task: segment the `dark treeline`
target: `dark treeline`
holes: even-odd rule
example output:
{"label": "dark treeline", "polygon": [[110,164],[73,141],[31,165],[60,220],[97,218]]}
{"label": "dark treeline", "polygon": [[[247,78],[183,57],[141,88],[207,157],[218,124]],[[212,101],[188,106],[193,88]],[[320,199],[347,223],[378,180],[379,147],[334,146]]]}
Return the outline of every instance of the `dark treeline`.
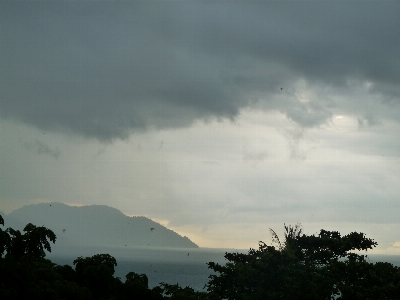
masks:
{"label": "dark treeline", "polygon": [[[114,269],[117,264],[116,259],[108,254],[98,254],[91,257],[78,257],[73,261],[74,268],[68,265],[58,265],[45,258],[45,250],[51,251],[50,242],[55,243],[56,235],[49,229],[28,223],[22,232],[9,228],[4,230],[0,228],[0,299],[144,299],[148,300],[163,299],[206,299],[210,300],[225,299],[239,300],[270,299],[400,299],[400,268],[384,262],[370,263],[366,255],[355,254],[355,250],[371,250],[378,244],[361,233],[353,232],[342,237],[339,232],[321,230],[318,235],[304,235],[300,226],[285,226],[285,236],[282,242],[275,232],[271,230],[274,246],[269,246],[259,241],[259,249],[250,249],[247,254],[239,253],[225,253],[228,262],[223,266],[209,261],[208,267],[215,271],[215,275],[210,275],[204,292],[196,291],[189,287],[184,287],[162,283],[151,290],[148,286],[148,279],[146,275],[133,272],[126,274],[124,281],[114,276]],[[0,224],[4,226],[4,220],[0,215]]]}

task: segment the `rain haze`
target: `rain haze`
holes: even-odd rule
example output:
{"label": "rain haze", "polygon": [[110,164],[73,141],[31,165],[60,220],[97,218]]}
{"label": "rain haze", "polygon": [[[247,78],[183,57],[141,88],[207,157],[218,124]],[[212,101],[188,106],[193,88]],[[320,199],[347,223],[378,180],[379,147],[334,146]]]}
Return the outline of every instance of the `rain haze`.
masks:
{"label": "rain haze", "polygon": [[128,216],[146,216],[189,238],[201,247],[242,248],[256,247],[259,240],[270,243],[269,227],[282,233],[284,224],[301,223],[306,234],[315,234],[319,229],[363,232],[380,244],[373,253],[400,254],[400,33],[400,1],[39,1],[12,1],[2,0],[0,15],[0,210],[7,213],[24,205],[45,202],[60,202],[72,205],[104,204],[118,209]]}

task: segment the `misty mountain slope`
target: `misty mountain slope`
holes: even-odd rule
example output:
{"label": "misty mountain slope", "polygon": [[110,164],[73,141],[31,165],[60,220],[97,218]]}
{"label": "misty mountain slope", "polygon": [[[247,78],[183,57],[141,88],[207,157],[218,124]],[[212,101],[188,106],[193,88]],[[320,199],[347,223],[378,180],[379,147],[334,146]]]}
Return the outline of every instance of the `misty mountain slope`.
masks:
{"label": "misty mountain slope", "polygon": [[9,214],[4,216],[5,223],[5,227],[14,227],[22,231],[21,224],[25,225],[31,223],[37,226],[44,226],[52,230],[57,236],[56,245],[89,246],[136,247],[165,247],[188,248],[195,248],[199,247],[188,238],[181,236],[175,232],[145,217],[130,217],[125,215],[120,211],[114,208],[103,205],[96,205],[77,207],[70,206],[60,203],[40,203],[42,204],[28,205],[14,211]]}

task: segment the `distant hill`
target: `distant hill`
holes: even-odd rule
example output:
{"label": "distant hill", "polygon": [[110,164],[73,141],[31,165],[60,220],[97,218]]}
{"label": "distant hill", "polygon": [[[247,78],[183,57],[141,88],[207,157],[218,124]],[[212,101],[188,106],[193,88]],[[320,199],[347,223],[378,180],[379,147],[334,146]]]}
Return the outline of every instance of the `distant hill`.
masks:
{"label": "distant hill", "polygon": [[185,236],[183,237],[171,230],[145,217],[130,217],[125,215],[120,211],[114,208],[104,205],[96,205],[77,207],[59,203],[42,203],[40,204],[28,205],[14,211],[7,215],[2,215],[5,222],[4,227],[10,227],[21,230],[26,224],[31,223],[37,226],[44,226],[52,230],[57,236],[56,246],[85,246],[108,247],[158,247],[181,248],[198,248],[198,246]]}

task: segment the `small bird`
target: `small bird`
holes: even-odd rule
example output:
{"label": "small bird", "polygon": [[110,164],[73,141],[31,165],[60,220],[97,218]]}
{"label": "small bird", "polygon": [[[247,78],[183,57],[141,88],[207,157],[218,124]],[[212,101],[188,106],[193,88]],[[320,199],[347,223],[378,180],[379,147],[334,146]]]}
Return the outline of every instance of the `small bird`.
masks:
{"label": "small bird", "polygon": [[281,88],[280,88],[282,92],[283,90],[282,86]]}
{"label": "small bird", "polygon": [[186,255],[189,256],[189,253]]}
{"label": "small bird", "polygon": [[154,228],[150,228],[151,231],[154,231],[156,229]]}
{"label": "small bird", "polygon": [[63,229],[63,233],[67,232],[66,231],[66,229]]}

